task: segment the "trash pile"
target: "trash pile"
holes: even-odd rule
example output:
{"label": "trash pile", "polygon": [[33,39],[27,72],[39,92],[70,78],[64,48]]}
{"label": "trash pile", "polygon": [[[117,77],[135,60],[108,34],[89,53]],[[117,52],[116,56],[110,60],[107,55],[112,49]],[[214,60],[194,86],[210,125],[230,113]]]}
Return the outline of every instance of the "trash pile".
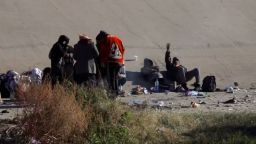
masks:
{"label": "trash pile", "polygon": [[141,95],[145,94],[146,95],[150,94],[146,88],[139,85],[134,88],[132,88],[132,89],[128,94],[128,96],[135,95]]}
{"label": "trash pile", "polygon": [[152,99],[148,100],[138,99],[133,99],[129,101],[128,104],[130,106],[144,107],[159,108],[171,108],[170,106],[171,104],[162,100]]}
{"label": "trash pile", "polygon": [[26,92],[32,83],[33,84],[41,84],[42,82],[42,75],[43,75],[42,71],[38,68],[33,68],[32,70],[25,72],[21,74],[13,70],[10,70],[5,73],[1,74],[0,75],[0,86],[1,98],[9,98],[13,100],[16,98],[17,92],[17,91],[22,92]]}

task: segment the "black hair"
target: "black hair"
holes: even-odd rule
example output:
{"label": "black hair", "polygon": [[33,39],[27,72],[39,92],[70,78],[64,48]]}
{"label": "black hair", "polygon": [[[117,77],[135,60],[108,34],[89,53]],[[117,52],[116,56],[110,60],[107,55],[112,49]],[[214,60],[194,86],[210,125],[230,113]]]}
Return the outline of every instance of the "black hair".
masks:
{"label": "black hair", "polygon": [[175,66],[179,60],[177,57],[174,57],[172,62]]}
{"label": "black hair", "polygon": [[108,33],[102,30],[101,30],[97,36],[96,35],[96,40],[99,41],[100,41],[108,35],[110,35]]}

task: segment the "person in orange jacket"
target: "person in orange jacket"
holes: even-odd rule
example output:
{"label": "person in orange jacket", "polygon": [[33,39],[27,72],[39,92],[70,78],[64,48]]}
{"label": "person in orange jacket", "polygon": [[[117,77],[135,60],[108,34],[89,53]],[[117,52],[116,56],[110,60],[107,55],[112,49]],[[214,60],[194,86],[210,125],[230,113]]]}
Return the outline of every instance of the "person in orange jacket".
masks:
{"label": "person in orange jacket", "polygon": [[96,36],[97,47],[99,51],[99,59],[101,70],[101,75],[103,79],[106,78],[108,78],[107,79],[110,89],[118,93],[118,74],[119,70],[124,64],[124,55],[125,49],[120,38],[117,36],[111,35],[104,31],[99,31],[101,32]]}

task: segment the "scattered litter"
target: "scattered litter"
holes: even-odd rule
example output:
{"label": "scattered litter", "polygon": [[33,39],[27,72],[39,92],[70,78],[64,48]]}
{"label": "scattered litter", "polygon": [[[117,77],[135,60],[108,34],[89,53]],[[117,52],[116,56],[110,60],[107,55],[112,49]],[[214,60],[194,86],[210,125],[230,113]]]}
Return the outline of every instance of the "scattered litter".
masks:
{"label": "scattered litter", "polygon": [[136,87],[132,89],[131,94],[134,95],[140,95],[144,94],[144,90],[145,88],[140,86],[139,84],[137,87],[136,85]]}
{"label": "scattered litter", "polygon": [[245,103],[246,102],[251,101],[250,98],[251,96],[250,95],[246,95],[243,99]]}
{"label": "scattered litter", "polygon": [[149,93],[147,89],[145,87],[144,89],[144,94],[148,95]]}
{"label": "scattered litter", "polygon": [[7,110],[3,110],[1,111],[2,115],[4,113],[9,113],[9,111]]}
{"label": "scattered litter", "polygon": [[206,94],[202,92],[194,91],[188,91],[184,94],[187,96],[205,96]]}
{"label": "scattered litter", "polygon": [[226,88],[226,92],[229,93],[234,93],[234,89],[231,85],[230,87]]}
{"label": "scattered litter", "polygon": [[164,101],[158,101],[158,105],[161,107],[166,105],[165,104]]}
{"label": "scattered litter", "polygon": [[222,103],[227,104],[233,104],[237,103],[237,102],[236,98],[231,98],[233,99],[228,100]]}
{"label": "scattered litter", "polygon": [[151,101],[150,100],[148,104],[153,107],[162,107],[166,106],[165,102],[164,101],[152,100]]}
{"label": "scattered litter", "polygon": [[237,91],[240,91],[240,87],[239,89],[238,85],[239,87],[238,82],[234,82],[234,83],[233,87],[232,85],[225,88],[225,91],[228,93],[233,93]]}
{"label": "scattered litter", "polygon": [[237,86],[239,86],[238,82],[234,82],[234,90],[240,91],[239,90],[241,89]]}
{"label": "scattered litter", "polygon": [[196,108],[200,107],[200,104],[199,104],[195,102],[191,102],[191,106],[192,108]]}
{"label": "scattered litter", "polygon": [[198,92],[196,91],[188,91],[184,94],[187,96],[197,96],[198,94]]}
{"label": "scattered litter", "polygon": [[199,100],[199,104],[205,104],[207,103],[201,100]]}
{"label": "scattered litter", "polygon": [[231,111],[234,109],[230,108],[227,110]]}
{"label": "scattered litter", "polygon": [[135,62],[136,61],[138,60],[138,56],[136,55],[134,55]]}
{"label": "scattered litter", "polygon": [[128,104],[130,106],[144,105],[146,104],[146,101],[145,100],[137,99],[132,99],[134,100],[130,100]]}

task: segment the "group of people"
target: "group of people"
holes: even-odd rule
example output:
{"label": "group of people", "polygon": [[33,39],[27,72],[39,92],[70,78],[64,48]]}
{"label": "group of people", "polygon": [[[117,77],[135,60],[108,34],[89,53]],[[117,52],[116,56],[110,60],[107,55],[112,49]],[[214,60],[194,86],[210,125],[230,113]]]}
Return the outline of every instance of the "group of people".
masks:
{"label": "group of people", "polygon": [[51,61],[51,68],[50,75],[53,88],[57,82],[62,83],[65,78],[72,78],[79,85],[83,84],[90,85],[99,85],[100,83],[108,86],[114,93],[118,93],[123,92],[122,87],[126,81],[126,76],[125,72],[124,59],[125,49],[121,40],[118,36],[112,35],[104,31],[100,31],[96,38],[96,45],[93,41],[89,36],[83,34],[79,35],[79,40],[73,47],[68,45],[69,43],[69,39],[66,35],[61,35],[56,43],[54,44],[49,53],[49,57]]}
{"label": "group of people", "polygon": [[[42,71],[37,68],[32,69],[31,71],[25,72],[20,75],[16,72],[12,70],[9,71],[5,74],[0,74],[0,89],[2,96],[7,97],[10,95],[14,95],[16,87],[20,84],[22,87],[26,88],[26,83],[40,84],[46,80],[49,76],[53,88],[58,83],[62,83],[66,79],[71,80],[80,85],[84,84],[88,86],[100,86],[107,87],[113,93],[120,95],[124,94],[123,86],[126,82],[125,62],[124,57],[125,53],[125,49],[120,38],[114,35],[109,34],[104,31],[100,31],[96,38],[96,45],[89,36],[83,34],[79,35],[79,40],[73,47],[69,45],[69,39],[66,35],[61,35],[56,43],[54,44],[49,53],[49,58],[51,61],[51,68],[46,68]],[[195,90],[200,90],[200,77],[198,68],[195,68],[189,71],[185,67],[181,65],[179,59],[176,57],[171,58],[170,49],[170,44],[167,44],[167,49],[165,53],[165,60],[167,72],[165,77],[161,73],[158,66],[154,66],[152,61],[148,59],[144,59],[144,66],[142,69],[142,74],[147,77],[152,81],[158,79],[160,83],[166,84],[165,78],[172,81],[176,81],[185,91],[189,90],[187,82],[194,78],[196,80],[194,84]]]}
{"label": "group of people", "polygon": [[[109,34],[104,31],[100,31],[96,38],[96,45],[93,41],[89,36],[83,34],[79,35],[79,40],[73,47],[68,45],[69,43],[69,39],[66,35],[61,35],[50,51],[49,56],[51,60],[51,69],[50,74],[53,87],[57,82],[62,83],[65,78],[69,79],[73,79],[78,85],[84,84],[91,85],[103,85],[109,87],[113,92],[117,93],[124,92],[122,88],[126,81],[126,76],[124,63],[124,59],[125,49],[121,40],[119,37]],[[167,49],[165,55],[165,59],[167,74],[166,78],[172,81],[176,81],[185,91],[189,90],[187,82],[194,78],[196,80],[194,84],[195,90],[200,90],[200,77],[198,67],[188,71],[186,67],[185,67],[180,64],[180,60],[176,57],[171,58],[170,49],[170,45],[168,42]]]}

